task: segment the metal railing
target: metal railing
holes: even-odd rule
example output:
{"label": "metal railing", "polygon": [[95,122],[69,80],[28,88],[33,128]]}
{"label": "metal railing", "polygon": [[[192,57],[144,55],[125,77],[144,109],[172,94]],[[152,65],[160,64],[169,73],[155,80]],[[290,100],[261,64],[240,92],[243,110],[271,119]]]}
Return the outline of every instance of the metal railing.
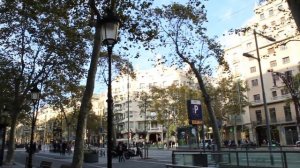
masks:
{"label": "metal railing", "polygon": [[[274,162],[270,161],[269,152],[266,148],[262,147],[255,149],[247,149],[243,150],[239,148],[235,150],[227,150],[223,148],[221,152],[208,151],[198,150],[176,150],[172,151],[172,164],[179,164],[183,165],[196,166],[193,158],[198,158],[204,156],[204,154],[207,159],[207,166],[223,167],[227,167],[225,168],[232,167],[251,167],[256,168],[254,167],[266,168],[270,167],[281,168],[298,168],[300,164],[300,148],[290,146],[288,147],[276,147],[272,150],[272,154],[274,158]],[[199,155],[196,157],[194,156]]]}

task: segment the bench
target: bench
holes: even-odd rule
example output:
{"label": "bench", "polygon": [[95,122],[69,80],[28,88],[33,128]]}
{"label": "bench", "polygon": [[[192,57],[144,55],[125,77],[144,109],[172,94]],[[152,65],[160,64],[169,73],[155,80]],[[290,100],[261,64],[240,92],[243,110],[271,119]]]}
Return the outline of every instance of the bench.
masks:
{"label": "bench", "polygon": [[38,167],[43,168],[51,168],[52,162],[46,161],[41,161],[40,166]]}
{"label": "bench", "polygon": [[166,168],[210,168],[208,167],[202,167],[198,166],[186,165],[170,164],[166,164],[166,166],[165,164]]}

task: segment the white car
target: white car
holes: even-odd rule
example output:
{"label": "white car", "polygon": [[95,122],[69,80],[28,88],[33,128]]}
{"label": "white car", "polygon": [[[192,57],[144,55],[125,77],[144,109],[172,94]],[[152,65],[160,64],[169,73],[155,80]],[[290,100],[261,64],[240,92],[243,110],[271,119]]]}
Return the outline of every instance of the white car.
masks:
{"label": "white car", "polygon": [[297,147],[300,147],[300,141],[296,141],[296,143],[295,143]]}

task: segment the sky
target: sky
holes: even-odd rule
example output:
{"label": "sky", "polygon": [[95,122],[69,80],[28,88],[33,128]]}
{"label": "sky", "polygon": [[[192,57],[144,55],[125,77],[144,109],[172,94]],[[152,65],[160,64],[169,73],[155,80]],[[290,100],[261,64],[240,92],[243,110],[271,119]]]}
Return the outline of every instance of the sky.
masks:
{"label": "sky", "polygon": [[[253,10],[255,5],[256,0],[209,0],[204,2],[207,12],[208,23],[206,24],[207,30],[207,34],[212,37],[213,36],[218,36],[222,44],[222,37],[224,33],[226,33],[229,29],[242,27],[254,14]],[[150,51],[141,51],[142,57],[132,60],[135,69],[149,69],[153,66],[153,62],[148,62],[149,57],[153,57],[157,54]],[[187,0],[155,0],[155,5],[160,6],[158,5],[167,4],[173,2],[183,3]],[[97,93],[103,92],[107,87],[106,85],[99,85],[99,80],[94,92]]]}
{"label": "sky", "polygon": [[213,36],[214,35],[220,36],[227,31],[232,28],[238,28],[244,25],[254,14],[253,10],[255,5],[256,0],[208,0],[210,1],[206,2],[206,6],[208,17],[208,26],[207,24],[208,31],[207,31],[209,35]]}

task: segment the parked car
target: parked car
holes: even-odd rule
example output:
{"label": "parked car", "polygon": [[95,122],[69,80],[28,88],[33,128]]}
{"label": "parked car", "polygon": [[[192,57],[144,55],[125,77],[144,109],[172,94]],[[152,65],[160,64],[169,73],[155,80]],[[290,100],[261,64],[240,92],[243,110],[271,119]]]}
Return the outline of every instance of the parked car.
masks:
{"label": "parked car", "polygon": [[252,142],[247,142],[249,143],[245,143],[241,144],[240,148],[241,146],[241,149],[245,148],[246,149],[251,149],[249,148],[256,149],[256,145],[257,147],[256,143]]}
{"label": "parked car", "polygon": [[295,143],[297,147],[300,147],[300,141],[298,141]]}

